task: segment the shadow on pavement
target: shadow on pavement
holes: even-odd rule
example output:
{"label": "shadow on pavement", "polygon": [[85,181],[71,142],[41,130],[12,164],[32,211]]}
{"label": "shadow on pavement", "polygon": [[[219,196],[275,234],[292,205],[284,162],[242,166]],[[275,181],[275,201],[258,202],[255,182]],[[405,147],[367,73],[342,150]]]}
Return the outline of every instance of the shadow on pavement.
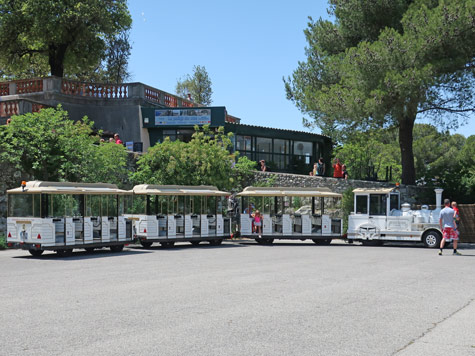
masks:
{"label": "shadow on pavement", "polygon": [[180,242],[180,244],[169,247],[165,246],[161,246],[159,242],[155,242],[150,248],[146,248],[140,245],[131,245],[128,247],[135,250],[148,251],[158,251],[162,250],[173,251],[177,251],[189,249],[224,249],[240,247],[245,247],[240,244],[223,242],[221,245],[212,245],[207,242],[200,243],[200,244],[195,246],[190,243],[184,242]]}
{"label": "shadow on pavement", "polygon": [[74,261],[79,260],[84,260],[98,258],[123,257],[133,255],[138,255],[151,252],[143,251],[132,250],[128,249],[124,250],[121,252],[113,252],[107,249],[99,249],[92,251],[94,252],[80,251],[78,248],[78,251],[73,251],[72,255],[68,256],[60,256],[52,251],[46,251],[42,256],[38,257],[31,256],[26,250],[27,255],[18,256],[14,256],[11,258],[27,259],[50,260]]}

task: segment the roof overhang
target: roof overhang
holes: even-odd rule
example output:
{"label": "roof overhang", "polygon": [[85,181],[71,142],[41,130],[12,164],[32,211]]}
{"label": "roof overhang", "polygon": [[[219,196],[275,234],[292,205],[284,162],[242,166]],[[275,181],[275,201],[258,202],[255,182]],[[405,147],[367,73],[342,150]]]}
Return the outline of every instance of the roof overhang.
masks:
{"label": "roof overhang", "polygon": [[228,196],[232,193],[218,190],[215,186],[190,186],[168,185],[152,185],[144,184],[134,186],[132,190],[134,194],[143,195],[178,195],[182,196],[186,195],[193,196]]}
{"label": "roof overhang", "polygon": [[396,187],[392,187],[394,188],[357,188],[353,190],[353,193],[358,194],[388,194],[392,192],[399,192]]}
{"label": "roof overhang", "polygon": [[281,187],[247,187],[241,192],[236,195],[241,196],[283,196],[306,197],[330,197],[341,198],[343,194],[336,193],[327,188],[303,188]]}
{"label": "roof overhang", "polygon": [[116,185],[105,183],[83,183],[61,182],[33,181],[28,181],[24,188],[20,187],[8,190],[7,193],[12,194],[17,194],[34,193],[38,194],[42,193],[53,194],[102,194],[121,195],[130,194],[129,191],[118,189]]}

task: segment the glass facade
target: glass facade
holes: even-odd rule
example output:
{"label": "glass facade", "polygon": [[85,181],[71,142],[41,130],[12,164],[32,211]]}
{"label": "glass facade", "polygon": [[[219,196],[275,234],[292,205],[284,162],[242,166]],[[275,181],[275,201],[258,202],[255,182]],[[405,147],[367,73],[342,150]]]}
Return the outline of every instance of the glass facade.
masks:
{"label": "glass facade", "polygon": [[[266,160],[266,165],[270,171],[303,174],[307,175],[313,170],[313,164],[317,162],[320,157],[323,157],[327,165],[330,165],[329,160],[331,148],[331,143],[330,139],[320,135],[309,133],[236,124],[230,124],[226,123],[224,127],[227,133],[233,133],[231,140],[233,149],[249,159],[257,163],[262,160]],[[163,142],[168,136],[171,141],[181,140],[179,141],[190,142],[195,129],[191,127],[182,127],[176,126],[160,127],[157,126],[149,128],[150,138],[150,143],[152,144]],[[213,124],[210,129],[218,127]]]}
{"label": "glass facade", "polygon": [[320,144],[306,141],[297,141],[278,138],[274,138],[255,136],[250,136],[236,135],[235,142],[235,150],[239,151],[242,156],[246,156],[250,159],[256,161],[265,160],[268,167],[273,171],[292,172],[306,174],[312,170],[313,165],[318,159],[317,155],[321,153]]}

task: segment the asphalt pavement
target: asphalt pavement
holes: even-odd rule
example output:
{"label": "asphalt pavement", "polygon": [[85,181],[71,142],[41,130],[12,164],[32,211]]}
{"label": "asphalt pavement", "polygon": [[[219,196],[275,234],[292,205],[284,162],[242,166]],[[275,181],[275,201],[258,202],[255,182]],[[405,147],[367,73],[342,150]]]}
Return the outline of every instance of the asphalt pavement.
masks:
{"label": "asphalt pavement", "polygon": [[148,250],[135,246],[127,248],[121,253],[112,253],[105,249],[88,254],[79,250],[70,257],[59,257],[48,251],[40,258],[33,258],[25,251],[16,250],[0,251],[0,355],[236,355],[352,355],[427,355],[462,356],[475,354],[475,245],[463,245],[462,256],[452,256],[448,249],[439,257],[437,251],[414,245],[368,247],[336,241],[329,246],[319,246],[307,241],[276,242],[273,246],[259,245],[252,241],[240,240],[214,247],[205,245],[199,247],[183,244],[167,249],[155,246]]}

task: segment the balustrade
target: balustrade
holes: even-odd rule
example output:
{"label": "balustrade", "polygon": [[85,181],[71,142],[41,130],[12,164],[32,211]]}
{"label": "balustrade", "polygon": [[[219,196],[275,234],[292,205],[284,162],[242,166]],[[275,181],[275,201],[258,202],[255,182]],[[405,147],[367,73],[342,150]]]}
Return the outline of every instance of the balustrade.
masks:
{"label": "balustrade", "polygon": [[0,117],[9,117],[13,115],[18,115],[19,113],[19,103],[18,99],[13,101],[6,101],[0,102]]}
{"label": "balustrade", "polygon": [[10,94],[9,92],[9,88],[10,86],[8,82],[6,83],[0,83],[0,96],[8,95]]}
{"label": "balustrade", "polygon": [[166,93],[164,93],[164,105],[168,106],[169,107],[177,107],[177,98],[173,96]]}
{"label": "balustrade", "polygon": [[111,99],[121,99],[129,97],[129,84],[110,84],[90,83],[76,82],[62,79],[61,90],[62,94],[84,96],[96,98]]}
{"label": "balustrade", "polygon": [[170,107],[198,107],[203,106],[189,100],[180,98],[177,96],[139,83],[125,84],[116,84],[88,83],[59,78],[51,77],[47,78],[14,81],[0,83],[0,96],[15,94],[25,94],[41,92],[45,89],[47,91],[58,91],[57,87],[55,83],[60,83],[60,94],[103,99],[126,99],[138,95],[140,98],[140,90],[136,91],[135,87],[139,88],[143,85],[144,91],[143,98],[150,102],[164,105]]}
{"label": "balustrade", "polygon": [[34,79],[30,80],[15,81],[16,87],[16,94],[23,94],[41,92],[43,91],[43,79]]}
{"label": "balustrade", "polygon": [[147,87],[145,87],[145,99],[156,103],[160,103],[160,97],[161,93],[160,91],[153,88]]}

